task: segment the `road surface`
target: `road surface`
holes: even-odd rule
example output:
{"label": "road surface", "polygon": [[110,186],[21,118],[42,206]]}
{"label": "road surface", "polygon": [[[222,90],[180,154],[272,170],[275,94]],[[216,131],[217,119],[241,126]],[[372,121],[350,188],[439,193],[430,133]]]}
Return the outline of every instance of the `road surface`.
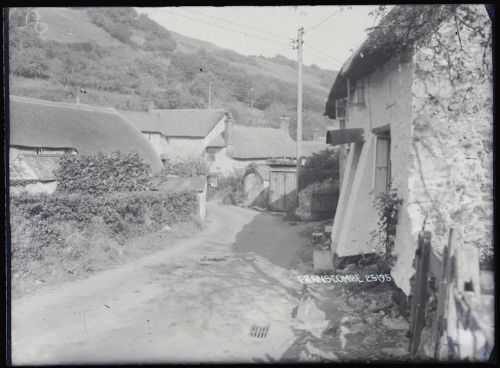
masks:
{"label": "road surface", "polygon": [[[287,267],[296,250],[308,240],[300,236],[306,225],[291,226],[278,216],[242,208],[211,203],[208,208],[209,220],[205,230],[190,238],[168,246],[160,251],[115,269],[99,273],[85,280],[71,282],[12,302],[12,364],[128,363],[187,362],[263,362],[290,360],[298,339],[304,340],[305,335],[319,338],[328,325],[325,314],[317,308],[313,300],[301,298],[301,284],[296,280],[297,273]],[[269,326],[266,337],[249,336],[252,326]],[[327,359],[336,360],[335,353],[321,351],[309,344],[310,350]]]}

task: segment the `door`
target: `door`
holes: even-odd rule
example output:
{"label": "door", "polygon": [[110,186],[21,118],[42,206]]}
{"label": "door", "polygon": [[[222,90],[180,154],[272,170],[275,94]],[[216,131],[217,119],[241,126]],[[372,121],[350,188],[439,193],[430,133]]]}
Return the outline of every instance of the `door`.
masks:
{"label": "door", "polygon": [[270,178],[270,184],[269,195],[270,207],[272,211],[285,212],[289,209],[295,206],[296,200],[296,172],[276,171],[271,171]]}
{"label": "door", "polygon": [[284,211],[285,205],[285,199],[283,195],[284,191],[284,177],[282,172],[275,171],[271,171],[270,178],[270,194],[269,198],[270,202],[270,207],[272,211],[276,211],[280,212]]}

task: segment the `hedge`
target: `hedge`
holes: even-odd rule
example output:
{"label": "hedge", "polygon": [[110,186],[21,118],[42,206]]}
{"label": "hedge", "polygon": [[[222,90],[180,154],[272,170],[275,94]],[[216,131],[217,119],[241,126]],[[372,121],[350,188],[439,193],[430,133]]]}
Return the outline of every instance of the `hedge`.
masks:
{"label": "hedge", "polygon": [[103,232],[102,237],[112,239],[122,243],[128,238],[159,230],[166,225],[170,225],[188,220],[197,212],[197,198],[195,192],[162,192],[143,191],[139,192],[119,192],[98,196],[83,194],[73,194],[57,193],[49,195],[44,194],[15,196],[11,197],[12,256],[39,260],[45,247],[52,247],[63,248],[71,245],[66,241],[72,231],[86,231],[92,228],[92,224],[99,223],[99,231]]}
{"label": "hedge", "polygon": [[56,171],[57,180],[58,182],[57,191],[67,193],[79,193],[100,194],[114,192],[131,192],[147,190],[152,176],[150,167],[137,152],[125,153],[116,151],[107,154],[99,152],[98,154],[81,154],[75,155],[67,154],[62,156]]}

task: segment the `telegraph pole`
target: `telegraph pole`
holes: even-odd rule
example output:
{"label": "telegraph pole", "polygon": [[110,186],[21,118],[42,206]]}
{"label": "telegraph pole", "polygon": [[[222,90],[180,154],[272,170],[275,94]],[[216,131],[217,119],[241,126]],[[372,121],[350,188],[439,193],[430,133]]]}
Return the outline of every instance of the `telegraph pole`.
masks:
{"label": "telegraph pole", "polygon": [[296,191],[297,203],[298,205],[299,191],[299,183],[301,164],[301,158],[302,154],[301,150],[302,134],[302,66],[303,40],[304,28],[302,27],[298,29],[297,47],[296,45],[297,51],[298,77],[297,84],[297,128],[296,151],[296,174],[297,184]]}
{"label": "telegraph pole", "polygon": [[212,83],[213,82],[209,81],[209,85],[208,100],[208,109],[211,109],[211,101],[212,87]]}

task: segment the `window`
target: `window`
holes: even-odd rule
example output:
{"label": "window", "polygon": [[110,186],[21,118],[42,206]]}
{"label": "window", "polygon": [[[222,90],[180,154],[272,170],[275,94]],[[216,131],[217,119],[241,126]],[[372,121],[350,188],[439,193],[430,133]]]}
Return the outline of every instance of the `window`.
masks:
{"label": "window", "polygon": [[43,154],[45,153],[45,149],[42,147],[38,147],[40,148],[36,148],[36,154]]}
{"label": "window", "polygon": [[336,118],[339,119],[345,119],[346,117],[346,108],[345,110],[346,104],[346,99],[344,98],[340,98],[342,99],[336,99],[335,103],[336,113]]}
{"label": "window", "polygon": [[207,161],[211,162],[215,161],[215,150],[209,149],[207,149]]}
{"label": "window", "polygon": [[364,87],[364,81],[363,79],[359,79],[357,80],[353,80],[350,84],[350,103],[354,104],[355,105],[363,105],[365,104]]}
{"label": "window", "polygon": [[218,186],[218,176],[217,176],[211,175],[213,176],[209,176],[209,183],[210,187],[215,188]]}
{"label": "window", "polygon": [[376,194],[385,192],[389,190],[391,174],[390,149],[390,134],[385,134],[377,137],[376,147],[375,170],[375,192]]}
{"label": "window", "polygon": [[72,148],[65,148],[64,151],[65,154],[76,154],[76,150]]}

